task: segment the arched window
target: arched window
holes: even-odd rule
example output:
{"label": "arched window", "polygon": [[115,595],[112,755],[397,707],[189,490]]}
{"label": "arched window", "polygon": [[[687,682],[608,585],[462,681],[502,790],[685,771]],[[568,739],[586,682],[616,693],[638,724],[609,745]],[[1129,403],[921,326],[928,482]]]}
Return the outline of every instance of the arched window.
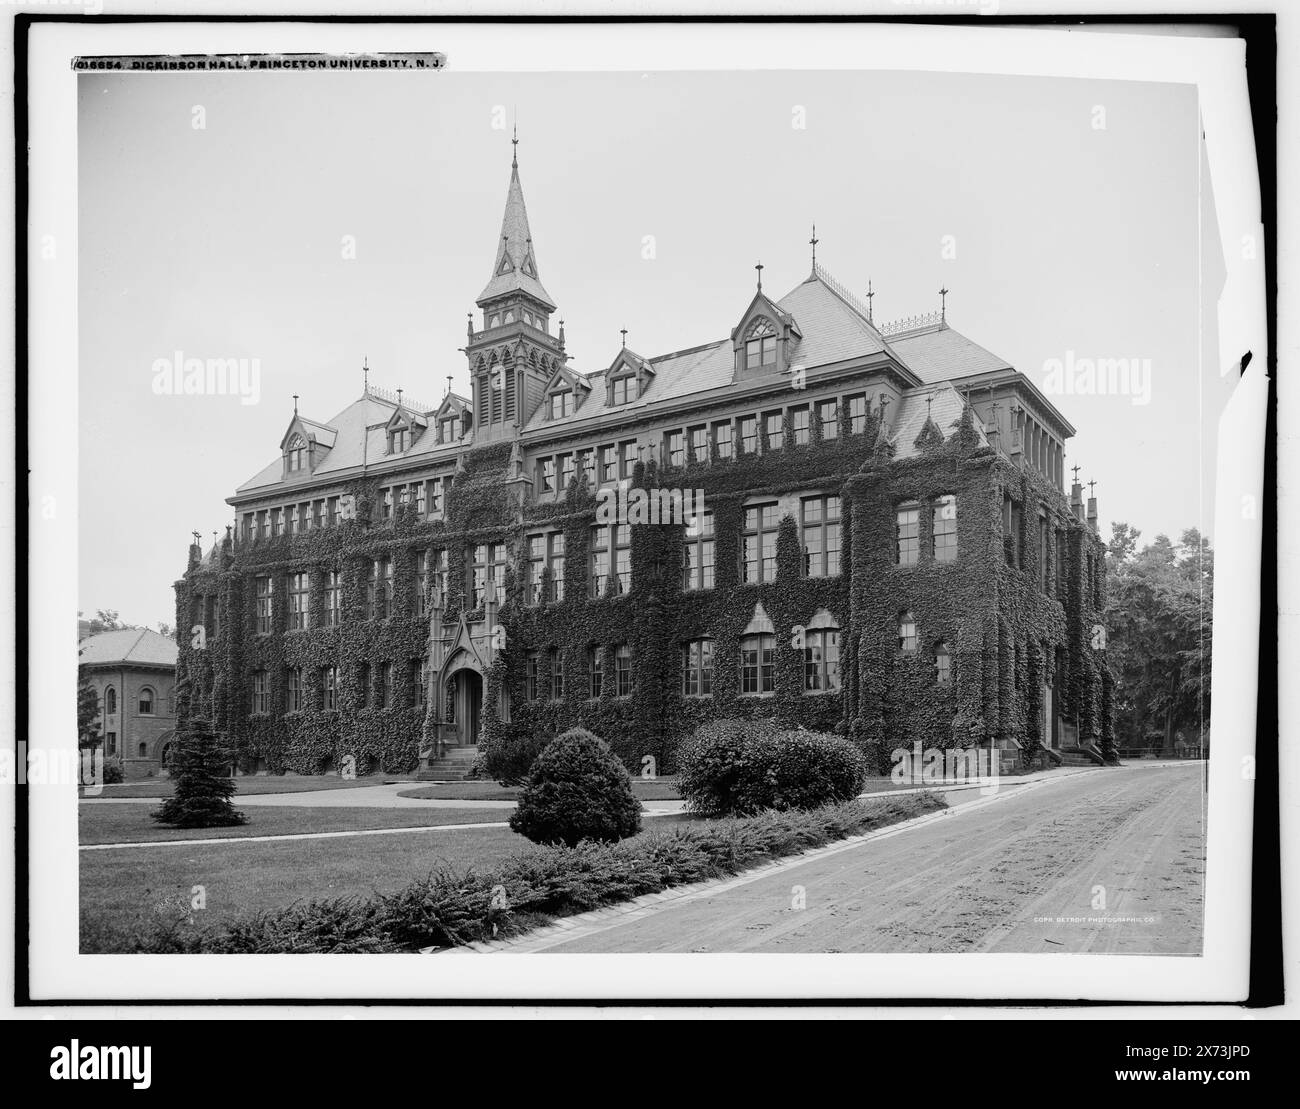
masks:
{"label": "arched window", "polygon": [[776,365],[776,330],[767,318],[760,318],[753,323],[747,332],[745,347],[745,369],[753,370]]}
{"label": "arched window", "polygon": [[941,685],[948,684],[951,680],[951,660],[950,653],[945,642],[941,641],[935,646],[935,674],[936,682]]}
{"label": "arched window", "polygon": [[105,711],[106,715],[112,715],[117,713],[117,695],[114,687],[110,686],[105,689]]}
{"label": "arched window", "polygon": [[775,637],[773,624],[760,603],[756,605],[753,615],[740,640],[741,658],[741,695],[760,696],[771,694],[775,692]]}
{"label": "arched window", "polygon": [[918,645],[918,636],[915,618],[911,611],[906,611],[900,614],[898,629],[898,641],[900,650],[910,653],[915,653]]}
{"label": "arched window", "polygon": [[840,630],[834,618],[826,609],[817,612],[804,631],[805,693],[837,692],[840,688],[840,680],[838,671]]}
{"label": "arched window", "polygon": [[287,472],[297,472],[304,469],[306,460],[306,443],[300,435],[295,435],[289,442],[286,449],[286,466]]}
{"label": "arched window", "polygon": [[140,691],[138,699],[138,711],[140,715],[154,715],[154,691],[149,687],[143,687]]}
{"label": "arched window", "polygon": [[147,757],[147,744],[143,742],[138,745],[138,757],[143,759]]}

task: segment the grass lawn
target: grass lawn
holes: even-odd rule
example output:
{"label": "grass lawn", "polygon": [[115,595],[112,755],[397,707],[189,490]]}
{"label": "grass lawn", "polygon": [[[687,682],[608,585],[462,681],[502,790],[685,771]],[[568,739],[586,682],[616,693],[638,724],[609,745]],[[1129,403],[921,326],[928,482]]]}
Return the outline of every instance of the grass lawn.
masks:
{"label": "grass lawn", "polygon": [[[85,952],[121,950],[113,936],[147,918],[159,905],[182,897],[188,907],[194,886],[203,885],[207,913],[212,921],[286,906],[297,900],[329,898],[395,890],[444,863],[460,867],[493,865],[511,855],[536,849],[530,841],[508,829],[468,829],[439,832],[317,840],[80,852],[81,950]],[[374,810],[377,815],[393,817],[392,810]]]}
{"label": "grass lawn", "polygon": [[153,807],[145,804],[119,805],[84,804],[79,806],[79,836],[81,844],[91,844],[265,836],[318,832],[350,831],[387,828],[423,827],[505,821],[510,817],[511,809],[389,809],[374,807],[340,808],[317,808],[301,806],[269,807],[251,807],[245,811],[250,823],[236,827],[199,829],[178,829],[156,823],[148,816]]}
{"label": "grass lawn", "polygon": [[[237,777],[238,794],[246,796],[354,788],[406,781],[416,782],[413,777],[400,775],[376,775],[346,779],[333,775],[253,775]],[[106,798],[123,797],[171,797],[174,790],[174,783],[168,779],[147,779],[102,787],[102,793],[95,795]]]}
{"label": "grass lawn", "polygon": [[[432,783],[400,792],[399,797],[421,799],[475,800],[518,800],[523,787],[503,786],[493,781],[466,781],[462,782]],[[676,778],[667,776],[654,779],[632,778],[633,795],[640,800],[681,800]]]}

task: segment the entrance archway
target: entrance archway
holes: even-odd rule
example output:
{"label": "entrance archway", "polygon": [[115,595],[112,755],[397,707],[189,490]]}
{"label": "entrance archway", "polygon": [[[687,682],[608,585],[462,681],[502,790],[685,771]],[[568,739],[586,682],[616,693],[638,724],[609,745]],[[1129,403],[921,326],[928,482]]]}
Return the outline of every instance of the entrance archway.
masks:
{"label": "entrance archway", "polygon": [[448,700],[446,714],[448,722],[455,724],[455,743],[460,746],[473,746],[477,744],[480,730],[483,693],[483,679],[479,673],[469,668],[462,668],[449,677],[447,685]]}

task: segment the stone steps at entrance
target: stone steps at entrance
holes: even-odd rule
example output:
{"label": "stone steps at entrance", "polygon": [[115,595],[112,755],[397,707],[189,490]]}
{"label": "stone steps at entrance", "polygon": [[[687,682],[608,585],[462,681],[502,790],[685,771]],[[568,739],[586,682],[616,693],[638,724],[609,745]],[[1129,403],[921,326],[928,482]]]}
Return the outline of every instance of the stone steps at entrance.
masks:
{"label": "stone steps at entrance", "polygon": [[429,763],[426,767],[421,768],[417,774],[417,779],[435,781],[464,781],[478,756],[478,746],[463,746],[449,749],[446,755]]}

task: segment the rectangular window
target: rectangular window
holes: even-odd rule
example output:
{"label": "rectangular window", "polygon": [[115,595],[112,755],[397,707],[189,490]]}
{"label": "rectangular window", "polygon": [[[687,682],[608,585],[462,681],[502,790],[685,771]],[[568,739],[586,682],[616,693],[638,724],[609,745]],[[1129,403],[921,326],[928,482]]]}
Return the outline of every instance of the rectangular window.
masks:
{"label": "rectangular window", "polygon": [[543,574],[546,564],[546,537],[543,533],[528,536],[528,580],[527,584],[529,603],[535,605],[543,602]]}
{"label": "rectangular window", "polygon": [[699,425],[688,429],[690,448],[690,462],[697,464],[706,464],[709,460],[709,448],[708,431],[706,425]]}
{"label": "rectangular window", "polygon": [[429,519],[440,519],[443,513],[445,486],[446,478],[438,477],[430,480],[427,484],[427,514]]}
{"label": "rectangular window", "polygon": [[769,634],[745,636],[741,641],[741,694],[755,696],[774,693],[774,665],[775,637]]}
{"label": "rectangular window", "polygon": [[535,701],[539,700],[539,683],[540,653],[536,651],[529,651],[526,658],[526,700]]}
{"label": "rectangular window", "polygon": [[337,667],[330,666],[322,669],[322,680],[321,699],[322,709],[326,711],[333,711],[337,709],[338,678]]}
{"label": "rectangular window", "polygon": [[918,648],[918,635],[916,623],[912,613],[908,612],[900,617],[898,642],[900,650],[910,653],[915,652]]}
{"label": "rectangular window", "polygon": [[639,459],[638,445],[636,440],[630,440],[622,443],[621,462],[621,477],[625,479],[632,479],[635,466]]}
{"label": "rectangular window", "polygon": [[332,527],[338,525],[340,521],[340,498],[337,496],[327,498],[326,505],[328,526]]}
{"label": "rectangular window", "polygon": [[559,419],[571,415],[573,411],[573,394],[571,389],[551,394],[550,401],[550,419]]}
{"label": "rectangular window", "polygon": [[684,431],[678,430],[667,433],[666,439],[665,455],[667,466],[680,467],[686,463],[686,440]]}
{"label": "rectangular window", "polygon": [[793,444],[798,446],[807,445],[810,441],[810,416],[809,409],[805,406],[790,408],[791,430]]}
{"label": "rectangular window", "polygon": [[839,654],[839,630],[831,628],[809,629],[805,634],[804,660],[805,664],[805,692],[835,692],[841,688],[838,670]]}
{"label": "rectangular window", "polygon": [[268,711],[268,675],[266,670],[255,670],[252,675],[252,692],[251,713],[265,715]]}
{"label": "rectangular window", "polygon": [[606,484],[616,482],[618,477],[618,448],[611,444],[600,447],[600,484]]}
{"label": "rectangular window", "polygon": [[427,515],[427,504],[428,500],[427,493],[429,483],[425,480],[414,484],[413,486],[415,498],[414,503],[414,509],[418,518],[425,518]]}
{"label": "rectangular window", "polygon": [[1066,549],[1066,534],[1064,529],[1056,529],[1056,561],[1055,566],[1056,588],[1058,597],[1063,600],[1067,597],[1068,587]]}
{"label": "rectangular window", "polygon": [[325,592],[325,616],[326,626],[330,627],[337,626],[341,621],[341,610],[342,590],[341,573],[336,570],[326,571]]}
{"label": "rectangular window", "polygon": [[616,593],[626,593],[631,589],[630,550],[630,524],[600,525],[593,528],[591,540],[590,593],[592,597],[603,597],[612,578]]}
{"label": "rectangular window", "polygon": [[576,455],[572,453],[566,453],[559,456],[559,481],[558,488],[560,492],[566,493],[574,479],[576,471]]}
{"label": "rectangular window", "polygon": [[758,418],[754,416],[748,416],[740,418],[740,455],[747,456],[756,454],[758,450]]}
{"label": "rectangular window", "polygon": [[841,522],[840,518],[841,502],[838,496],[803,498],[801,504],[801,527],[804,558],[803,572],[806,577],[824,577],[837,576],[840,572]]}
{"label": "rectangular window", "polygon": [[286,706],[286,711],[292,713],[300,712],[304,709],[305,693],[305,676],[304,671],[298,668],[289,668],[286,675],[287,679],[286,690],[287,695]]}
{"label": "rectangular window", "polygon": [[600,697],[603,687],[603,655],[602,648],[598,646],[588,647],[588,662],[589,698],[595,699]]}
{"label": "rectangular window", "polygon": [[507,552],[504,543],[478,544],[472,549],[471,568],[471,587],[470,606],[473,611],[484,606],[486,599],[488,580],[492,580],[498,604],[502,599],[502,592],[504,588]]}
{"label": "rectangular window", "polygon": [[632,659],[630,646],[626,644],[618,644],[615,649],[615,659],[616,697],[628,697],[632,691]]}
{"label": "rectangular window", "polygon": [[377,693],[378,703],[377,708],[386,709],[393,707],[393,666],[391,662],[385,661],[380,663],[379,674],[379,683]]}
{"label": "rectangular window", "polygon": [[838,438],[839,427],[838,402],[835,398],[818,403],[818,418],[821,441],[831,441]]}
{"label": "rectangular window", "polygon": [[895,559],[897,565],[915,565],[919,558],[919,506],[909,503],[898,507],[896,514],[896,544]]}
{"label": "rectangular window", "polygon": [[775,503],[748,507],[744,510],[741,556],[741,583],[774,582],[776,575],[776,555],[777,529],[779,525],[779,506]]}
{"label": "rectangular window", "polygon": [[291,573],[288,578],[289,630],[303,630],[310,627],[309,603],[309,575],[305,572]]}
{"label": "rectangular window", "polygon": [[550,678],[549,700],[562,700],[564,696],[564,657],[562,651],[554,648],[549,652]]}
{"label": "rectangular window", "polygon": [[938,498],[932,508],[932,548],[935,561],[942,562],[954,561],[957,556],[957,506],[956,497],[951,494]]}
{"label": "rectangular window", "polygon": [[391,557],[373,560],[370,576],[367,583],[367,612],[369,620],[387,620],[392,613],[393,587],[393,569]]}
{"label": "rectangular window", "polygon": [[556,462],[553,457],[540,460],[537,465],[537,494],[541,496],[554,493],[556,486]]}
{"label": "rectangular window", "polygon": [[1011,532],[1013,565],[1018,569],[1023,569],[1023,508],[1020,502],[1012,500],[1011,505]]}
{"label": "rectangular window", "polygon": [[[544,534],[535,534],[528,537],[528,595],[530,604],[564,600],[564,535],[561,531]],[[549,568],[551,580],[549,592],[544,593],[544,571]]]}
{"label": "rectangular window", "polygon": [[265,509],[257,512],[256,516],[257,522],[257,536],[262,539],[268,538],[270,534],[269,513]]}
{"label": "rectangular window", "polygon": [[426,657],[411,659],[409,671],[412,687],[410,699],[412,705],[423,710],[427,705],[427,694],[429,675],[428,662]]}
{"label": "rectangular window", "polygon": [[269,634],[272,630],[273,592],[273,579],[269,577],[257,577],[255,581],[256,591],[256,634]]}
{"label": "rectangular window", "polygon": [[686,529],[683,547],[683,590],[713,589],[714,583],[715,543],[713,514],[709,510],[698,514],[695,527]]}
{"label": "rectangular window", "polygon": [[713,667],[713,639],[703,638],[682,643],[682,696],[693,697],[704,697],[712,695]]}
{"label": "rectangular window", "polygon": [[394,505],[393,488],[385,488],[381,490],[380,513],[381,520],[391,520],[393,517]]}
{"label": "rectangular window", "polygon": [[613,381],[611,387],[611,405],[618,405],[624,404],[636,399],[638,395],[638,385],[637,378],[633,376],[627,376]]}
{"label": "rectangular window", "polygon": [[713,434],[718,460],[729,460],[733,458],[733,423],[728,420],[713,423]]}
{"label": "rectangular window", "polygon": [[849,432],[856,435],[865,433],[867,426],[867,399],[865,394],[858,394],[846,398],[848,408],[849,424]]}
{"label": "rectangular window", "polygon": [[784,444],[784,417],[781,411],[767,413],[764,417],[766,436],[766,447],[770,450],[781,450]]}
{"label": "rectangular window", "polygon": [[587,448],[578,452],[578,465],[585,477],[589,488],[594,488],[597,481],[597,456],[595,448]]}
{"label": "rectangular window", "polygon": [[242,527],[242,538],[247,541],[252,539],[255,535],[256,519],[256,514],[251,513],[244,513]]}
{"label": "rectangular window", "polygon": [[1040,511],[1038,522],[1038,546],[1039,580],[1040,588],[1044,593],[1048,593],[1048,553],[1049,549],[1048,526],[1045,514]]}
{"label": "rectangular window", "polygon": [[312,529],[319,529],[325,526],[325,501],[319,499],[312,502]]}
{"label": "rectangular window", "polygon": [[416,615],[421,618],[427,616],[429,605],[428,589],[429,587],[432,552],[427,548],[415,550],[415,583]]}

